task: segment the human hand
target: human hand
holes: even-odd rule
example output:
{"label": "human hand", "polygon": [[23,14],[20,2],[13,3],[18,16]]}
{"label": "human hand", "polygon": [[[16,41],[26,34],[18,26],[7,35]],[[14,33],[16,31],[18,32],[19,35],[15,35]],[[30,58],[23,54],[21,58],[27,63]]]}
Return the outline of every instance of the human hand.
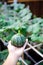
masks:
{"label": "human hand", "polygon": [[11,41],[9,41],[9,43],[7,47],[8,47],[9,54],[11,54],[15,56],[16,55],[18,57],[20,57],[24,51],[25,48],[27,44],[26,42],[23,47],[19,48],[16,47],[11,44]]}
{"label": "human hand", "polygon": [[3,64],[4,65],[16,65],[17,62],[19,58],[22,54],[24,51],[25,48],[27,44],[26,42],[23,47],[19,48],[16,47],[11,44],[11,41],[10,41],[7,47],[9,52],[9,54],[6,60]]}

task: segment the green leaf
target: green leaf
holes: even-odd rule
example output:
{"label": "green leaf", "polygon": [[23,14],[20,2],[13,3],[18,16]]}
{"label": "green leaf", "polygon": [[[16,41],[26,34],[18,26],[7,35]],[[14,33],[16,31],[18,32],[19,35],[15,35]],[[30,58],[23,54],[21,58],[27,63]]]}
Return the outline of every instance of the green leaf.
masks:
{"label": "green leaf", "polygon": [[3,32],[4,30],[5,29],[0,29],[0,32]]}
{"label": "green leaf", "polygon": [[32,41],[34,42],[38,42],[38,36],[35,34],[33,34],[30,36]]}
{"label": "green leaf", "polygon": [[40,35],[39,37],[39,41],[43,43],[43,35]]}
{"label": "green leaf", "polygon": [[29,13],[20,20],[24,21],[28,21],[30,18],[31,20],[32,14],[33,13]]}
{"label": "green leaf", "polygon": [[32,33],[32,25],[30,25],[29,27],[28,25],[27,31],[28,33]]}
{"label": "green leaf", "polygon": [[39,21],[39,24],[42,20],[43,19],[36,17],[38,18],[34,18],[32,21],[32,23],[38,23]]}
{"label": "green leaf", "polygon": [[34,25],[33,23],[33,27],[32,32],[34,33],[38,33],[40,31],[40,27],[39,23],[35,23]]}
{"label": "green leaf", "polygon": [[20,10],[20,12],[18,13],[20,17],[23,17],[31,11],[27,8],[23,8],[25,9]]}
{"label": "green leaf", "polygon": [[0,60],[5,60],[7,58],[8,54],[8,50],[2,50],[4,51],[0,51]]}
{"label": "green leaf", "polygon": [[26,28],[24,24],[21,22],[16,22],[14,25],[15,30],[18,30],[23,28],[24,30]]}
{"label": "green leaf", "polygon": [[27,60],[24,61],[29,65],[31,64],[31,61]]}

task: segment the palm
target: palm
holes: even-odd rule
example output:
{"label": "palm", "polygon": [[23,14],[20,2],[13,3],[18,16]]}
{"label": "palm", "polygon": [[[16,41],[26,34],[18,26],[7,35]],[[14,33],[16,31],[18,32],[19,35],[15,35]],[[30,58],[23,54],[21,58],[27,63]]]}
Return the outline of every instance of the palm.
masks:
{"label": "palm", "polygon": [[8,47],[8,49],[9,53],[16,54],[14,55],[21,56],[24,51],[25,48],[27,44],[25,43],[23,47],[19,48],[16,47],[11,44],[11,42],[10,40]]}

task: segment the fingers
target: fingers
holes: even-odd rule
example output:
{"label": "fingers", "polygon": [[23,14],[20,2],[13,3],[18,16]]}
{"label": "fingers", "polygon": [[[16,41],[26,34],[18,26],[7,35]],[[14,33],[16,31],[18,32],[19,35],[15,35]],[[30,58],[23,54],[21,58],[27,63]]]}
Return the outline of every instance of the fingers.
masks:
{"label": "fingers", "polygon": [[28,39],[26,39],[26,41],[23,47],[22,48],[18,48],[12,45],[10,40],[7,47],[9,51],[10,48],[10,50],[13,49],[11,50],[18,49],[23,52],[24,52],[24,50],[28,42]]}
{"label": "fingers", "polygon": [[11,41],[7,42],[10,44],[11,44]]}
{"label": "fingers", "polygon": [[25,49],[26,46],[28,42],[28,39],[26,39],[26,41],[23,47]]}
{"label": "fingers", "polygon": [[10,44],[11,46],[11,41],[9,41],[8,44],[7,48],[9,48]]}
{"label": "fingers", "polygon": [[7,48],[10,49],[16,49],[16,47],[11,44],[11,40],[10,42],[9,40]]}

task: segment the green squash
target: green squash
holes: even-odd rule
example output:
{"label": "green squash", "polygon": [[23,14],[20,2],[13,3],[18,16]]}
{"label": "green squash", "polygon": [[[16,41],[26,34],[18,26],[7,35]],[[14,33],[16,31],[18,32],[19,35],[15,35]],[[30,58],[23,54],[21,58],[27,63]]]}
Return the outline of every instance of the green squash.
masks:
{"label": "green squash", "polygon": [[22,47],[24,45],[25,41],[25,36],[20,33],[18,33],[14,35],[13,36],[11,40],[12,45],[16,46],[17,47]]}

